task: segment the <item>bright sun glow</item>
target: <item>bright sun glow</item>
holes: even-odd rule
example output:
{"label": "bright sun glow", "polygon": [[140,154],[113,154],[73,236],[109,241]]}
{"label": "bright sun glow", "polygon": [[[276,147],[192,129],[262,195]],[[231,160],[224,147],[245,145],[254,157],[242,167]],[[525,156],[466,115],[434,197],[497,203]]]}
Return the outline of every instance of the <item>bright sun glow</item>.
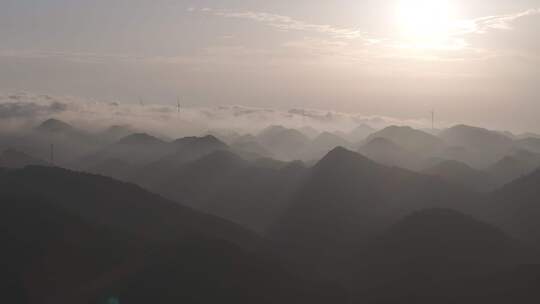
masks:
{"label": "bright sun glow", "polygon": [[451,34],[452,28],[456,19],[455,10],[450,1],[446,0],[401,0],[398,7],[397,14],[398,27],[402,35],[409,39],[415,40],[420,42],[423,40],[438,40],[447,38]]}

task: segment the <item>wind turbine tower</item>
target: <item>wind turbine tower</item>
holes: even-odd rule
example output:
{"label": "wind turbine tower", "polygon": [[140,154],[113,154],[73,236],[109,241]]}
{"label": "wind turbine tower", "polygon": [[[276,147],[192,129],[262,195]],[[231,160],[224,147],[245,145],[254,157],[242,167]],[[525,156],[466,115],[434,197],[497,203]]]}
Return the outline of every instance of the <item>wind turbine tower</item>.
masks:
{"label": "wind turbine tower", "polygon": [[50,147],[50,161],[51,165],[54,165],[54,144],[51,144]]}

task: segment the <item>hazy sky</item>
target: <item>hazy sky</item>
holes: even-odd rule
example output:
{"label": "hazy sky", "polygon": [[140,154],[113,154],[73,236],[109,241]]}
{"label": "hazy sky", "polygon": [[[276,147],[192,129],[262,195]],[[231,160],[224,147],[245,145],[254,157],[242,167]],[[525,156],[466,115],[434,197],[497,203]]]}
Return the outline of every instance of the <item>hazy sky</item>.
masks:
{"label": "hazy sky", "polygon": [[136,102],[139,96],[149,102],[174,103],[177,95],[189,106],[236,104],[282,108],[305,107],[414,119],[425,117],[433,107],[443,120],[518,130],[540,131],[540,0],[322,0],[228,1],[206,0],[191,1],[155,0],[0,0],[0,92],[24,91]]}

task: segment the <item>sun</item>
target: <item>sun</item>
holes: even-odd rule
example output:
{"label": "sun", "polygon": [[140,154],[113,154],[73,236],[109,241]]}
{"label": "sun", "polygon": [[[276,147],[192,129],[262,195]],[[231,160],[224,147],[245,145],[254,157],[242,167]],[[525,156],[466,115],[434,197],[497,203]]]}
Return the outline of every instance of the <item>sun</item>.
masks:
{"label": "sun", "polygon": [[450,35],[455,21],[455,9],[449,0],[401,0],[398,5],[397,10],[397,24],[400,34],[408,39],[421,40],[444,39]]}

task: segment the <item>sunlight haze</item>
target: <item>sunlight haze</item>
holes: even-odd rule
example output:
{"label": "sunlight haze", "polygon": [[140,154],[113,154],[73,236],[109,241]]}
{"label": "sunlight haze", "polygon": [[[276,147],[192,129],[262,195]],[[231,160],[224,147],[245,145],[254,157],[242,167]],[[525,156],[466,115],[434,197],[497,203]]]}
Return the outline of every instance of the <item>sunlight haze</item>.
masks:
{"label": "sunlight haze", "polygon": [[268,1],[105,0],[87,1],[46,0],[2,0],[0,4],[0,91],[6,94],[22,92],[95,98],[126,103],[138,103],[140,98],[153,103],[175,105],[177,96],[181,96],[187,106],[197,107],[233,104],[284,109],[300,107],[394,117],[402,119],[424,119],[432,109],[436,109],[441,119],[450,123],[465,123],[518,131],[540,131],[540,122],[536,118],[540,111],[538,84],[540,65],[539,58],[540,2],[528,0],[508,1],[419,0],[359,1]]}
{"label": "sunlight haze", "polygon": [[540,0],[7,0],[0,0],[0,241],[0,303],[27,304],[78,303],[97,304],[525,304],[540,302]]}

